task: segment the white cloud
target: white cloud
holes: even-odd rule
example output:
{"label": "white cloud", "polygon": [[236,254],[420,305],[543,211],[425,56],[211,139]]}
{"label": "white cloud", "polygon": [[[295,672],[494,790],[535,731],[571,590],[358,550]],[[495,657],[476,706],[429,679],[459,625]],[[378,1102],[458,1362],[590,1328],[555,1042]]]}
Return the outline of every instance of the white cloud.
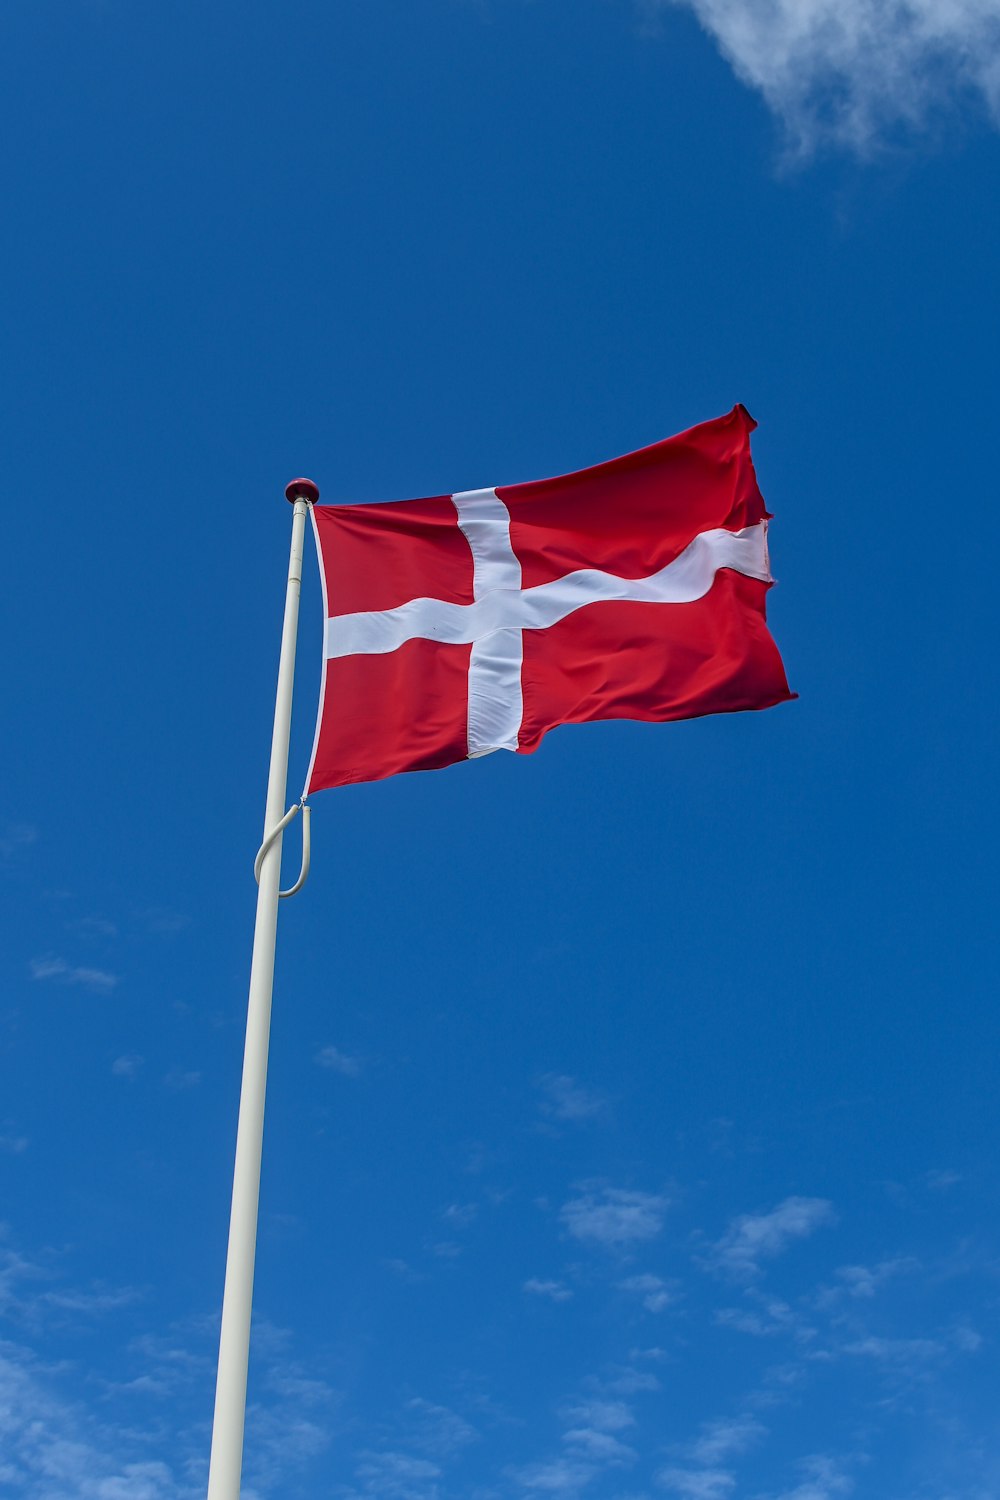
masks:
{"label": "white cloud", "polygon": [[188,926],[190,919],[187,915],[164,907],[153,907],[140,913],[140,917],[149,933],[159,935],[175,935]]}
{"label": "white cloud", "polygon": [[760,1271],[760,1261],[778,1256],[794,1241],[808,1237],[818,1228],[836,1222],[831,1202],[821,1198],[789,1197],[768,1213],[743,1215],[733,1220],[718,1243],[712,1248],[711,1261],[715,1266],[737,1276],[754,1276]]}
{"label": "white cloud", "polygon": [[631,1409],[626,1402],[595,1397],[580,1399],[569,1406],[565,1413],[566,1419],[574,1426],[584,1426],[604,1432],[617,1432],[635,1424],[635,1419]]}
{"label": "white cloud", "polygon": [[698,1438],[692,1444],[691,1455],[697,1462],[710,1466],[726,1462],[745,1452],[756,1442],[765,1435],[766,1430],[760,1422],[747,1414],[729,1418],[721,1418],[704,1424]]}
{"label": "white cloud", "polygon": [[537,1278],[531,1278],[523,1283],[523,1290],[529,1294],[548,1298],[557,1303],[566,1301],[572,1298],[573,1294],[572,1290],[563,1283],[555,1280],[544,1280]]}
{"label": "white cloud", "polygon": [[598,1472],[595,1465],[576,1456],[571,1455],[529,1465],[517,1471],[514,1476],[521,1489],[543,1494],[559,1496],[566,1500],[571,1500],[585,1488]]}
{"label": "white cloud", "polygon": [[9,1493],[27,1500],[165,1500],[194,1500],[201,1487],[184,1485],[164,1462],[144,1460],[129,1450],[133,1445],[131,1434],[108,1429],[81,1406],[61,1396],[52,1387],[47,1371],[26,1348],[7,1343],[0,1346],[0,1475]]}
{"label": "white cloud", "polygon": [[563,1435],[563,1442],[586,1460],[602,1466],[614,1467],[634,1462],[638,1454],[613,1434],[597,1428],[582,1427],[567,1430]]}
{"label": "white cloud", "polygon": [[660,1486],[689,1500],[726,1500],[735,1487],[735,1477],[729,1470],[693,1469],[674,1466],[663,1468],[656,1477]]}
{"label": "white cloud", "polygon": [[136,1302],[140,1295],[136,1289],[130,1287],[114,1288],[97,1284],[89,1290],[50,1291],[42,1294],[39,1300],[48,1306],[64,1312],[77,1313],[89,1316],[101,1315]]}
{"label": "white cloud", "polygon": [[806,1474],[802,1483],[776,1496],[774,1500],[832,1500],[836,1496],[848,1494],[853,1490],[853,1482],[834,1461],[825,1456],[814,1456],[804,1461],[799,1468]]}
{"label": "white cloud", "polygon": [[[305,1465],[328,1447],[332,1437],[330,1415],[340,1398],[326,1382],[305,1370],[290,1354],[290,1333],[263,1320],[255,1322],[252,1359],[259,1369],[262,1397],[252,1402],[247,1411],[247,1442],[242,1493],[250,1500],[284,1493],[296,1468]],[[214,1364],[214,1337],[208,1359]],[[183,1365],[186,1351],[180,1351]]]}
{"label": "white cloud", "polygon": [[[248,1406],[243,1491],[246,1500],[258,1500],[285,1493],[295,1472],[327,1447],[333,1434],[330,1414],[339,1403],[339,1395],[311,1369],[306,1371],[292,1354],[293,1339],[290,1332],[255,1317],[251,1360],[257,1372],[255,1385],[260,1395]],[[172,1431],[132,1432],[155,1452],[167,1451],[180,1470],[193,1481],[203,1474],[207,1457],[203,1410],[204,1393],[213,1386],[219,1328],[215,1317],[186,1318],[164,1335],[145,1333],[132,1341],[129,1353],[143,1373],[127,1385],[112,1388],[140,1397],[153,1397],[161,1414],[173,1412]],[[189,1493],[204,1497],[204,1477]],[[74,1493],[57,1500],[77,1500]],[[131,1500],[130,1492],[124,1492],[121,1500]],[[88,1490],[78,1500],[91,1499]]]}
{"label": "white cloud", "polygon": [[571,1076],[559,1074],[547,1074],[538,1081],[543,1096],[540,1102],[541,1112],[549,1117],[563,1122],[578,1123],[603,1113],[606,1108],[606,1100],[602,1095],[586,1088]]}
{"label": "white cloud", "polygon": [[336,1047],[331,1045],[323,1048],[316,1054],[315,1061],[322,1067],[346,1077],[357,1077],[360,1071],[360,1063],[358,1059],[345,1053]]}
{"label": "white cloud", "polygon": [[656,1313],[664,1310],[674,1299],[673,1294],[665,1282],[658,1276],[648,1273],[628,1277],[619,1283],[620,1289],[641,1297],[643,1305],[647,1310]]}
{"label": "white cloud", "polygon": [[[23,1284],[45,1279],[48,1273],[41,1265],[35,1264],[15,1249],[0,1246],[0,1313],[21,1318],[30,1315],[32,1299],[22,1290]],[[6,1227],[0,1224],[0,1238],[5,1235]]]}
{"label": "white cloud", "polygon": [[[757,1337],[790,1336],[801,1344],[807,1343],[816,1337],[817,1330],[806,1322],[797,1310],[782,1299],[772,1296],[752,1284],[744,1287],[744,1297],[748,1306],[718,1308],[712,1317],[715,1324]],[[839,1290],[831,1296],[824,1292],[817,1300],[820,1305],[825,1305],[841,1294]]]}
{"label": "white cloud", "polygon": [[896,1275],[918,1269],[920,1264],[911,1257],[899,1257],[882,1261],[873,1266],[858,1264],[839,1267],[835,1273],[842,1285],[826,1295],[826,1300],[840,1292],[855,1299],[871,1299],[884,1283]]}
{"label": "white cloud", "polygon": [[595,1242],[608,1249],[623,1249],[631,1244],[651,1239],[660,1233],[668,1201],[664,1196],[637,1191],[601,1187],[588,1190],[563,1205],[560,1216],[568,1232],[577,1239]]}
{"label": "white cloud", "polygon": [[95,939],[116,937],[118,932],[116,924],[110,920],[99,916],[87,916],[67,924],[67,930],[81,937]]}
{"label": "white cloud", "polygon": [[924,1178],[925,1186],[934,1191],[945,1191],[960,1183],[962,1179],[961,1174],[951,1169],[932,1169],[925,1174]]}
{"label": "white cloud", "polygon": [[[446,1406],[415,1396],[406,1400],[391,1432],[381,1423],[381,1446],[365,1449],[358,1454],[355,1472],[359,1487],[343,1492],[353,1500],[362,1495],[385,1500],[441,1500],[445,1465],[481,1436],[479,1432],[460,1414]],[[277,1496],[283,1488],[279,1481],[273,1493]]]}
{"label": "white cloud", "polygon": [[[659,1390],[662,1384],[655,1375],[648,1371],[641,1371],[627,1366],[621,1368],[604,1381],[604,1387],[607,1391],[625,1395]],[[663,1358],[663,1351],[654,1348],[647,1350],[637,1349],[630,1351],[629,1358],[636,1359],[645,1358],[655,1360]]]}
{"label": "white cloud", "polygon": [[974,1329],[965,1324],[960,1324],[953,1330],[952,1337],[955,1347],[965,1353],[975,1353],[982,1347],[983,1337]]}
{"label": "white cloud", "polygon": [[767,1433],[761,1422],[748,1415],[738,1415],[704,1423],[697,1438],[683,1450],[684,1463],[667,1466],[658,1473],[657,1482],[660,1486],[689,1500],[726,1500],[736,1487],[736,1475],[728,1465]]}
{"label": "white cloud", "polygon": [[[212,1389],[218,1335],[216,1318],[194,1318],[164,1336],[146,1333],[118,1349],[112,1364],[118,1379],[102,1374],[106,1360],[90,1363],[67,1346],[63,1331],[67,1322],[85,1327],[95,1319],[110,1319],[95,1336],[106,1342],[129,1317],[121,1310],[139,1301],[135,1290],[98,1284],[36,1288],[57,1274],[52,1255],[39,1265],[0,1243],[0,1307],[13,1325],[30,1330],[50,1345],[58,1332],[61,1358],[51,1364],[24,1343],[0,1340],[0,1493],[19,1500],[203,1500],[206,1463],[205,1394]],[[307,1375],[289,1356],[290,1336],[255,1319],[254,1344],[258,1389],[265,1393],[248,1412],[244,1494],[248,1500],[284,1493],[297,1468],[328,1443],[332,1426],[326,1416],[338,1396],[311,1371]]]}
{"label": "white cloud", "polygon": [[479,1434],[473,1426],[451,1408],[415,1396],[406,1402],[406,1411],[410,1426],[410,1444],[433,1458],[443,1460],[451,1456],[478,1439]]}
{"label": "white cloud", "polygon": [[463,1229],[469,1227],[477,1216],[478,1209],[476,1203],[467,1203],[463,1204],[453,1203],[443,1211],[442,1218],[456,1229]]}
{"label": "white cloud", "polygon": [[170,1070],[164,1079],[164,1086],[176,1092],[184,1092],[196,1087],[200,1084],[202,1075],[198,1070],[190,1070],[186,1071],[179,1068],[175,1068]]}
{"label": "white cloud", "polygon": [[920,1369],[928,1362],[940,1357],[945,1351],[941,1343],[935,1340],[920,1338],[891,1338],[868,1335],[843,1346],[843,1353],[863,1358],[869,1358],[881,1364],[893,1366],[903,1373]]}
{"label": "white cloud", "polygon": [[22,1154],[27,1148],[29,1144],[29,1137],[9,1133],[0,1135],[0,1150],[13,1155]]}
{"label": "white cloud", "polygon": [[53,980],[63,984],[83,987],[97,993],[109,993],[119,984],[119,976],[104,970],[83,966],[73,966],[61,957],[50,956],[31,960],[29,966],[32,978],[37,981]]}
{"label": "white cloud", "polygon": [[53,957],[42,959],[31,959],[29,966],[32,978],[36,980],[44,980],[56,978],[62,978],[71,972],[69,964],[64,959]]}
{"label": "white cloud", "polygon": [[330,1442],[329,1423],[323,1420],[318,1421],[304,1413],[295,1402],[276,1405],[253,1403],[247,1409],[247,1426],[250,1436],[249,1453],[244,1465],[246,1476],[242,1490],[246,1499],[280,1494],[288,1481],[288,1476],[294,1465],[304,1464],[325,1450]]}
{"label": "white cloud", "polygon": [[116,1058],[111,1065],[111,1071],[114,1076],[132,1078],[136,1075],[143,1062],[143,1058],[135,1054],[126,1054]]}
{"label": "white cloud", "polygon": [[623,1439],[622,1434],[637,1424],[629,1403],[606,1393],[609,1388],[604,1381],[594,1378],[585,1383],[592,1388],[592,1393],[581,1395],[567,1403],[560,1414],[563,1425],[561,1453],[514,1471],[513,1476],[520,1490],[554,1495],[572,1500],[604,1473],[620,1469],[635,1462],[639,1454]]}
{"label": "white cloud", "polygon": [[381,1264],[388,1271],[402,1280],[411,1283],[417,1283],[425,1279],[424,1274],[414,1269],[405,1259],[398,1257],[387,1257],[382,1259]]}
{"label": "white cloud", "polygon": [[435,1500],[439,1493],[438,1479],[442,1476],[440,1467],[432,1461],[401,1452],[370,1452],[362,1455],[355,1472],[362,1486],[362,1493],[385,1500]]}
{"label": "white cloud", "polygon": [[792,150],[804,155],[829,142],[867,156],[885,142],[926,128],[938,114],[971,99],[1000,125],[1000,10],[996,0],[640,0],[640,8],[649,16],[674,5],[691,9],[744,83],[757,90],[784,125]]}
{"label": "white cloud", "polygon": [[432,1254],[441,1259],[452,1260],[459,1258],[463,1252],[462,1246],[454,1241],[441,1241],[430,1244],[429,1248]]}

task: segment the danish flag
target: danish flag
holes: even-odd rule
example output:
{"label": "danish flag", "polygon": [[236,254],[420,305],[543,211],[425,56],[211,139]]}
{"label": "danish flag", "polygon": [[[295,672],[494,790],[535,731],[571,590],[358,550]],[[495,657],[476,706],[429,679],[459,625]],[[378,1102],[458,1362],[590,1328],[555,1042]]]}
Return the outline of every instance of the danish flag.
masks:
{"label": "danish flag", "polygon": [[728,415],[626,456],[559,478],[403,502],[312,507],[325,604],[324,677],[307,791],[443,766],[503,749],[527,754],[557,725],[612,718],[658,721],[766,707],[791,698],[780,656],[765,624],[765,598],[770,584],[766,511],[753,469],[749,439],[756,424],[741,405]]}

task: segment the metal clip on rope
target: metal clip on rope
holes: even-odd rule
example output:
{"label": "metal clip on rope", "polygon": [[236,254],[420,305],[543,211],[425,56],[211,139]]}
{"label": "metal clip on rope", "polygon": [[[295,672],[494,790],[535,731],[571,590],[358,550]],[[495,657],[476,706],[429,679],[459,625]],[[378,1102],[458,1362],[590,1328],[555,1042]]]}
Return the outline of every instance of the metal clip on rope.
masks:
{"label": "metal clip on rope", "polygon": [[265,856],[275,841],[292,821],[301,809],[303,816],[302,839],[302,860],[299,875],[295,883],[286,890],[279,890],[279,897],[284,898],[292,896],[300,890],[306,881],[310,868],[311,846],[310,830],[311,808],[304,797],[300,802],[293,805],[279,822],[266,836],[257,853],[254,863],[254,875],[256,882],[260,884],[260,873]]}

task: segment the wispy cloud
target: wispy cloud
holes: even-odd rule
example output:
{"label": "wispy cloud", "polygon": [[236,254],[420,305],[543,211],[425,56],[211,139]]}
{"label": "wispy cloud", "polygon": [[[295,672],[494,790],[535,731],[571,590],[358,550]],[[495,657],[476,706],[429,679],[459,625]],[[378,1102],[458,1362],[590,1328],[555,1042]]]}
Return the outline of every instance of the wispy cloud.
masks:
{"label": "wispy cloud", "polygon": [[[214,1318],[189,1318],[165,1334],[146,1333],[121,1345],[111,1358],[76,1365],[62,1330],[69,1326],[81,1337],[87,1330],[104,1345],[115,1330],[135,1326],[127,1309],[141,1300],[136,1289],[93,1282],[83,1286],[53,1284],[66,1257],[49,1253],[39,1263],[0,1243],[0,1307],[11,1325],[28,1331],[40,1349],[58,1332],[61,1359],[50,1363],[24,1341],[0,1340],[0,1492],[14,1500],[193,1500],[204,1495],[206,1456],[204,1403],[214,1371],[219,1326]],[[330,1442],[338,1396],[313,1369],[304,1370],[291,1355],[291,1335],[255,1319],[254,1340],[257,1397],[248,1414],[244,1494],[248,1499],[286,1493],[298,1470]]]}
{"label": "wispy cloud", "polygon": [[[263,1320],[254,1319],[252,1360],[258,1368],[257,1397],[247,1410],[247,1440],[242,1494],[251,1500],[284,1494],[293,1483],[297,1470],[307,1469],[313,1460],[329,1446],[333,1431],[333,1416],[340,1402],[340,1395],[312,1369],[305,1368],[292,1354],[292,1333]],[[193,1355],[190,1335],[175,1344],[166,1340],[161,1346],[161,1371],[173,1360],[188,1380],[196,1370],[213,1367],[218,1328],[213,1320],[203,1320]]]}
{"label": "wispy cloud", "polygon": [[441,1461],[445,1460],[476,1441],[480,1435],[474,1426],[450,1407],[419,1397],[413,1397],[406,1402],[404,1412],[409,1446]]}
{"label": "wispy cloud", "polygon": [[932,1169],[925,1174],[924,1181],[926,1186],[933,1191],[945,1191],[959,1184],[962,1180],[961,1174],[951,1169]]}
{"label": "wispy cloud", "polygon": [[538,1084],[541,1095],[539,1107],[543,1115],[558,1121],[570,1123],[579,1123],[603,1114],[607,1108],[607,1101],[603,1095],[585,1087],[570,1075],[549,1073],[543,1076]]}
{"label": "wispy cloud", "polygon": [[23,1135],[8,1132],[0,1135],[0,1151],[13,1155],[20,1155],[26,1150],[29,1144],[29,1138]]}
{"label": "wispy cloud", "polygon": [[[317,1372],[315,1358],[308,1369],[294,1357],[292,1333],[255,1317],[252,1344],[257,1396],[248,1407],[243,1494],[251,1500],[284,1494],[299,1475],[330,1444],[341,1397]],[[144,1334],[132,1342],[129,1351],[142,1373],[117,1391],[137,1399],[144,1397],[156,1402],[161,1421],[171,1420],[172,1430],[144,1434],[145,1447],[167,1452],[188,1484],[178,1490],[177,1500],[204,1494],[206,1447],[203,1411],[205,1392],[211,1389],[217,1351],[218,1323],[214,1317],[184,1319],[164,1334]],[[132,1490],[114,1491],[94,1491],[94,1500],[132,1500]],[[90,1491],[82,1490],[79,1497],[90,1500]]]}
{"label": "wispy cloud", "polygon": [[806,1325],[796,1311],[785,1301],[776,1297],[761,1295],[755,1287],[750,1286],[745,1293],[749,1306],[719,1308],[714,1315],[714,1321],[718,1326],[729,1327],[743,1333],[758,1337],[769,1337],[785,1334],[791,1335],[801,1342],[807,1341],[814,1337],[815,1329]]}
{"label": "wispy cloud", "polygon": [[89,939],[110,939],[116,937],[118,932],[117,925],[109,919],[97,916],[85,916],[67,924],[67,930],[75,935]]}
{"label": "wispy cloud", "polygon": [[612,1250],[622,1250],[635,1243],[650,1240],[660,1233],[668,1203],[664,1195],[608,1187],[585,1185],[581,1195],[566,1202],[560,1212],[560,1218],[570,1234],[579,1240],[592,1242]]}
{"label": "wispy cloud", "polygon": [[38,1300],[59,1312],[78,1314],[88,1317],[100,1316],[136,1302],[141,1294],[133,1287],[116,1288],[100,1284],[96,1284],[87,1290],[69,1289],[42,1293]]}
{"label": "wispy cloud", "polygon": [[331,1439],[329,1424],[320,1413],[306,1413],[298,1402],[276,1404],[253,1403],[247,1410],[247,1423],[252,1436],[249,1455],[244,1467],[247,1477],[241,1493],[250,1500],[264,1500],[265,1495],[280,1495],[294,1467],[307,1464],[329,1446]]}
{"label": "wispy cloud", "polygon": [[198,1086],[201,1082],[202,1076],[199,1070],[184,1070],[177,1067],[170,1070],[164,1078],[164,1086],[174,1092],[186,1092]]}
{"label": "wispy cloud", "polygon": [[889,141],[924,130],[934,121],[968,102],[1000,126],[1000,11],[995,0],[639,0],[640,11],[648,17],[678,5],[691,10],[743,82],[758,91],[783,125],[791,150],[803,156],[828,143],[868,157]]}
{"label": "wispy cloud", "polygon": [[696,1438],[681,1451],[680,1461],[666,1466],[657,1474],[657,1483],[663,1488],[688,1500],[725,1500],[736,1489],[737,1479],[731,1462],[745,1453],[766,1434],[766,1428],[751,1415],[739,1414],[733,1417],[719,1418],[704,1424]]}
{"label": "wispy cloud", "polygon": [[456,1230],[467,1228],[476,1220],[478,1209],[476,1203],[451,1203],[442,1213],[442,1219]]}
{"label": "wispy cloud", "polygon": [[32,978],[37,981],[50,981],[72,986],[78,986],[96,993],[109,993],[119,984],[119,975],[93,967],[71,965],[67,960],[55,955],[30,960],[29,968]]}
{"label": "wispy cloud", "polygon": [[635,1418],[630,1406],[624,1400],[594,1396],[577,1399],[566,1406],[564,1414],[572,1429],[586,1427],[605,1432],[618,1432],[635,1425]]}
{"label": "wispy cloud", "polygon": [[560,1455],[556,1457],[527,1465],[514,1472],[513,1477],[520,1488],[530,1493],[560,1497],[560,1500],[574,1500],[590,1482],[597,1471],[594,1464],[576,1455]]}
{"label": "wispy cloud", "polygon": [[793,1196],[784,1200],[769,1212],[743,1215],[733,1220],[722,1237],[712,1249],[709,1263],[737,1277],[753,1277],[759,1273],[762,1261],[780,1255],[791,1243],[808,1237],[821,1227],[836,1222],[832,1204],[826,1199]]}
{"label": "wispy cloud", "polygon": [[[23,1321],[28,1300],[24,1289],[25,1285],[46,1277],[46,1272],[43,1268],[31,1262],[18,1251],[8,1247],[0,1246],[0,1314]],[[0,1226],[1,1234],[4,1226]]]}
{"label": "wispy cloud", "polygon": [[568,1429],[563,1435],[563,1441],[571,1452],[586,1462],[616,1467],[634,1462],[639,1457],[635,1450],[612,1432],[594,1427],[585,1426]]}
{"label": "wispy cloud", "polygon": [[522,1491],[557,1496],[569,1500],[578,1495],[603,1473],[621,1469],[635,1463],[638,1453],[622,1436],[637,1422],[632,1409],[624,1400],[609,1397],[603,1393],[600,1381],[594,1381],[596,1394],[581,1396],[566,1404],[561,1414],[563,1425],[560,1452],[515,1471],[513,1477]]}
{"label": "wispy cloud", "polygon": [[892,1366],[902,1372],[913,1372],[924,1367],[928,1362],[940,1358],[945,1352],[945,1346],[937,1339],[917,1338],[893,1338],[871,1335],[867,1335],[842,1346],[842,1353],[874,1360],[884,1365]]}
{"label": "wispy cloud", "polygon": [[656,1313],[662,1311],[675,1300],[673,1292],[663,1279],[651,1273],[643,1273],[626,1278],[618,1284],[620,1289],[640,1297],[646,1310]]}
{"label": "wispy cloud", "polygon": [[425,1273],[416,1270],[405,1259],[398,1257],[384,1257],[380,1264],[389,1272],[403,1281],[413,1284],[418,1283],[426,1279]]}
{"label": "wispy cloud", "polygon": [[382,1443],[369,1445],[358,1454],[355,1470],[357,1487],[344,1492],[352,1497],[363,1496],[378,1500],[443,1500],[442,1486],[448,1466],[480,1438],[479,1431],[459,1413],[448,1406],[417,1396],[408,1399],[382,1433]]}
{"label": "wispy cloud", "polygon": [[201,1486],[187,1485],[166,1463],[137,1455],[134,1437],[125,1431],[110,1430],[84,1407],[56,1392],[45,1368],[28,1349],[9,1343],[0,1346],[0,1404],[4,1449],[0,1473],[9,1493],[31,1500],[45,1500],[49,1497],[90,1496],[103,1500],[194,1500]]}
{"label": "wispy cloud", "polygon": [[697,1462],[708,1465],[714,1465],[725,1462],[746,1452],[765,1435],[766,1429],[758,1420],[748,1414],[741,1414],[734,1417],[718,1418],[704,1424],[698,1436],[692,1444],[691,1455]]}
{"label": "wispy cloud", "polygon": [[355,1077],[360,1074],[360,1060],[344,1052],[331,1044],[322,1048],[315,1056],[315,1060],[320,1067],[346,1077]]}
{"label": "wispy cloud", "polygon": [[[661,1388],[661,1383],[657,1376],[650,1371],[637,1369],[632,1365],[627,1365],[611,1372],[603,1381],[603,1389],[613,1395],[633,1395],[645,1392],[655,1392]],[[664,1357],[664,1351],[654,1347],[649,1349],[634,1349],[629,1352],[629,1360],[647,1360],[658,1361]]]}
{"label": "wispy cloud", "polygon": [[667,1466],[658,1473],[657,1482],[661,1487],[688,1500],[726,1500],[735,1488],[735,1476],[728,1470],[721,1469],[687,1468],[679,1466]]}
{"label": "wispy cloud", "polygon": [[9,859],[19,850],[33,845],[38,839],[38,831],[36,827],[24,822],[15,822],[6,825],[3,832],[0,836],[0,858]]}
{"label": "wispy cloud", "polygon": [[125,1054],[114,1059],[111,1066],[112,1075],[119,1077],[134,1078],[143,1064],[144,1059],[136,1054]]}
{"label": "wispy cloud", "polygon": [[568,1301],[573,1297],[573,1291],[564,1282],[535,1278],[530,1278],[522,1284],[526,1294],[547,1298],[557,1303]]}
{"label": "wispy cloud", "polygon": [[964,1353],[975,1353],[983,1346],[983,1337],[977,1330],[961,1323],[952,1330],[951,1336],[954,1347]]}
{"label": "wispy cloud", "polygon": [[426,1458],[402,1452],[367,1452],[362,1454],[355,1470],[362,1494],[385,1500],[437,1500],[439,1493],[438,1481],[442,1472],[440,1465]]}
{"label": "wispy cloud", "polygon": [[139,913],[139,919],[148,933],[153,935],[174,936],[190,924],[190,916],[167,907],[155,906]]}
{"label": "wispy cloud", "polygon": [[827,1456],[817,1455],[804,1460],[799,1467],[804,1476],[802,1482],[774,1497],[774,1500],[834,1500],[834,1497],[850,1494],[854,1487],[852,1479],[844,1472],[842,1465]]}
{"label": "wispy cloud", "polygon": [[900,1256],[883,1260],[871,1266],[862,1264],[847,1265],[837,1268],[835,1273],[839,1283],[820,1294],[820,1300],[833,1300],[845,1296],[855,1299],[872,1299],[887,1282],[902,1274],[916,1272],[919,1268],[919,1262],[912,1257]]}

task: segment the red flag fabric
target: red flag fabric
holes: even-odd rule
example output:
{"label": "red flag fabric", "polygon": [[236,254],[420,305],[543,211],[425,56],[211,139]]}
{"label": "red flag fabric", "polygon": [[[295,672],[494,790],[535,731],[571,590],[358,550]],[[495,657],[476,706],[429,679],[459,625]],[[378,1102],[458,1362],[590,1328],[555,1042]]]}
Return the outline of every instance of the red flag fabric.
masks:
{"label": "red flag fabric", "polygon": [[658,721],[766,707],[791,698],[780,656],[765,624],[765,597],[771,583],[766,542],[767,513],[753,470],[749,439],[756,423],[739,405],[728,415],[626,456],[560,478],[397,503],[312,507],[325,599],[324,678],[307,792],[442,766],[502,749],[531,753],[549,730],[561,724],[612,718]]}

